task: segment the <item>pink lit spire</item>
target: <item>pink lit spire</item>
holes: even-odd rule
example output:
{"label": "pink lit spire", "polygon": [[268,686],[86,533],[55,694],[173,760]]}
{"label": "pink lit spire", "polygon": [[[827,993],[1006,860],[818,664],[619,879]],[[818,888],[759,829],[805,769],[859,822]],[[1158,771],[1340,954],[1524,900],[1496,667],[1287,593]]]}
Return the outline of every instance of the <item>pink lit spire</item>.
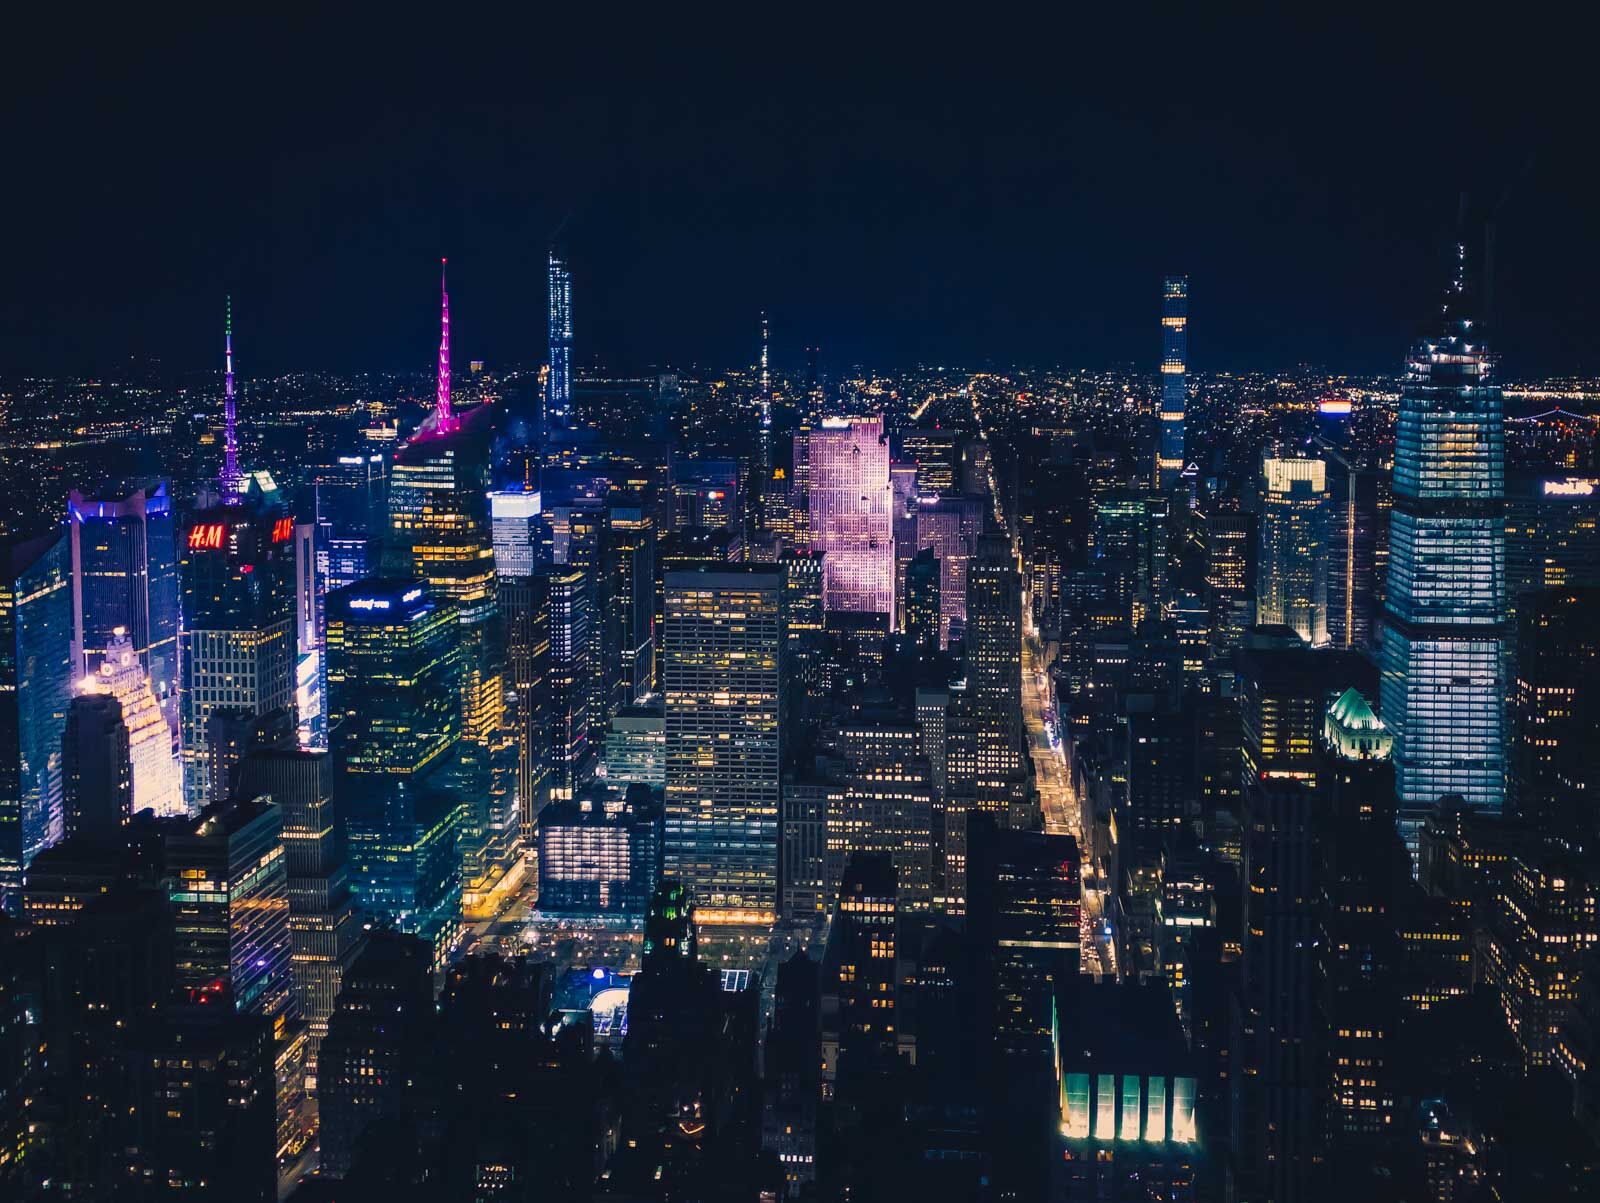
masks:
{"label": "pink lit spire", "polygon": [[225,346],[225,453],[219,488],[227,505],[239,503],[240,481],[237,450],[235,382],[232,351],[231,294],[226,303]]}
{"label": "pink lit spire", "polygon": [[441,290],[442,302],[441,325],[441,341],[439,350],[436,407],[436,428],[442,433],[452,429],[455,425],[451,404],[450,343],[448,296],[446,273],[447,259],[441,259]]}

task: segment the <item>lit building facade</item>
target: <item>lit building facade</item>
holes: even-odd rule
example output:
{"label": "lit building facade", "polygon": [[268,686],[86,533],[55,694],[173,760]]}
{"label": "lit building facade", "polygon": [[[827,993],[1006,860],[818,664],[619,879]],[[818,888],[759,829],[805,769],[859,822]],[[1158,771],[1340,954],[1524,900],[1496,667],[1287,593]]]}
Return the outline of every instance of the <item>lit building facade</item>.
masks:
{"label": "lit building facade", "polygon": [[572,424],[573,349],[574,332],[572,308],[572,279],[564,249],[552,244],[548,258],[548,309],[547,314],[549,370],[545,385],[544,425],[548,429],[566,428]]}
{"label": "lit building facade", "polygon": [[1600,478],[1518,473],[1508,475],[1506,525],[1507,597],[1513,618],[1520,614],[1527,594],[1543,591],[1600,586]]}
{"label": "lit building facade", "polygon": [[281,1158],[301,1132],[300,1108],[305,1096],[306,1030],[299,1018],[291,964],[287,867],[283,847],[281,809],[268,798],[240,799],[209,805],[188,831],[168,833],[165,841],[173,924],[176,986],[198,1001],[217,996],[230,1000],[239,1013],[264,1019],[271,1034],[275,1084],[276,1150]]}
{"label": "lit building facade", "polygon": [[538,835],[539,911],[573,917],[642,919],[661,874],[662,812],[648,788],[630,790],[622,804],[612,812],[600,797],[551,803],[540,817]]}
{"label": "lit building facade", "polygon": [[21,909],[24,868],[35,855],[63,836],[62,741],[71,695],[71,576],[67,540],[53,534],[0,549],[0,908]]}
{"label": "lit building facade", "polygon": [[660,695],[650,694],[619,710],[612,717],[605,745],[606,781],[620,785],[637,783],[659,788],[665,787],[665,705]]}
{"label": "lit building facade", "polygon": [[939,562],[939,594],[940,602],[939,647],[944,648],[964,631],[967,618],[967,576],[983,532],[985,502],[978,497],[919,497],[916,502],[915,550],[932,549]]}
{"label": "lit building facade", "polygon": [[770,927],[778,907],[778,811],[780,763],[780,675],[782,571],[778,565],[707,565],[699,569],[673,569],[665,575],[664,663],[666,783],[665,874],[684,882],[693,893],[700,922]]}
{"label": "lit building facade", "polygon": [[282,815],[282,837],[289,905],[288,918],[292,977],[297,1009],[309,1032],[308,1062],[315,1067],[319,1043],[326,1033],[344,975],[365,942],[349,886],[344,826],[335,811],[333,761],[329,752],[294,749],[261,749],[246,756],[240,770],[239,796],[249,798],[268,796],[276,803]]}
{"label": "lit building facade", "polygon": [[1188,283],[1188,276],[1169,276],[1163,280],[1161,393],[1156,484],[1163,493],[1177,481],[1185,466],[1185,431]]}
{"label": "lit building facade", "polygon": [[604,663],[602,722],[650,690],[654,660],[654,595],[656,535],[654,518],[648,509],[639,504],[613,505],[607,507],[598,568],[603,579],[598,591]]}
{"label": "lit building facade", "polygon": [[227,799],[227,780],[214,778],[220,764],[212,749],[216,720],[238,716],[259,717],[279,708],[293,714],[296,704],[294,520],[278,501],[278,492],[258,475],[250,478],[250,490],[233,505],[222,505],[196,513],[184,532],[180,563],[183,626],[180,643],[180,698],[184,800],[188,813],[197,814],[210,803]]}
{"label": "lit building facade", "polygon": [[1484,959],[1484,978],[1498,994],[1506,1023],[1529,1072],[1551,1066],[1559,1022],[1574,1003],[1586,953],[1600,943],[1600,887],[1591,868],[1555,851],[1530,850],[1515,856],[1501,885],[1491,915]]}
{"label": "lit building facade", "polygon": [[93,673],[114,642],[125,637],[147,673],[169,728],[169,738],[175,745],[178,727],[177,645],[179,622],[178,564],[174,509],[165,483],[117,499],[94,500],[72,490],[68,503],[68,530],[71,552],[73,615],[72,649],[74,675]]}
{"label": "lit building facade", "polygon": [[496,572],[499,576],[524,577],[531,575],[540,561],[543,524],[540,520],[542,512],[542,497],[538,490],[521,487],[494,491],[489,496],[491,523],[491,540]]}
{"label": "lit building facade", "polygon": [[1327,465],[1322,459],[1267,455],[1262,462],[1262,505],[1260,517],[1260,546],[1257,565],[1257,624],[1288,627],[1314,647],[1328,643],[1328,612]]}
{"label": "lit building facade", "polygon": [[851,855],[880,853],[889,857],[895,866],[901,909],[907,912],[927,911],[932,903],[934,815],[930,767],[922,747],[922,733],[914,721],[890,717],[863,716],[843,722],[833,737],[834,747],[842,761],[841,790],[829,800],[826,822],[829,898]]}
{"label": "lit building facade", "polygon": [[1069,981],[1058,990],[1054,1018],[1055,1054],[1060,1093],[1061,1150],[1054,1162],[1049,1198],[1076,1201],[1157,1197],[1179,1203],[1197,1199],[1202,1155],[1197,1120],[1198,1075],[1188,1052],[1168,993],[1162,984],[1087,985]]}
{"label": "lit building facade", "polygon": [[1502,394],[1490,379],[1490,357],[1466,312],[1465,286],[1459,276],[1445,305],[1440,333],[1417,344],[1409,362],[1397,420],[1389,568],[1381,652],[1380,712],[1393,735],[1401,830],[1414,850],[1422,820],[1444,794],[1454,794],[1491,813],[1501,812],[1505,791],[1504,705],[1505,569],[1505,444]]}
{"label": "lit building facade", "polygon": [[824,604],[826,610],[883,613],[894,629],[895,559],[889,449],[881,416],[827,418],[809,435],[808,480],[810,547],[825,553]]}
{"label": "lit building facade", "polygon": [[438,964],[444,963],[459,936],[463,906],[462,861],[458,842],[465,804],[460,800],[456,753],[462,722],[457,679],[460,629],[452,606],[431,599],[421,581],[372,580],[334,592],[327,599],[331,752],[335,770],[334,797],[347,826],[350,885],[364,910],[428,941]]}
{"label": "lit building facade", "polygon": [[555,799],[570,798],[593,774],[597,762],[595,716],[599,683],[599,635],[592,575],[580,568],[551,566],[540,577],[548,612],[549,650],[545,697],[550,796]]}
{"label": "lit building facade", "polygon": [[460,695],[462,742],[457,750],[460,796],[467,806],[461,856],[469,906],[487,898],[521,857],[521,823],[517,795],[516,731],[506,706],[506,668],[497,602],[496,571],[489,498],[490,413],[481,405],[423,431],[397,454],[389,486],[389,525],[385,555],[386,575],[421,579],[432,597],[453,603],[461,628]]}

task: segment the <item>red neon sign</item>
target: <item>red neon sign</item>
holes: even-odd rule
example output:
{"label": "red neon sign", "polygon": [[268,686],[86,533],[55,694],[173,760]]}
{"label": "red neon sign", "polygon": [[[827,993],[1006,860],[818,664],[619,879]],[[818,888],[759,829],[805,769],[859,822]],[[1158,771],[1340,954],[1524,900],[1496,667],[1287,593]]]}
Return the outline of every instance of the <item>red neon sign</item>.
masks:
{"label": "red neon sign", "polygon": [[292,517],[282,517],[275,521],[272,531],[271,540],[274,544],[288,541],[293,538],[294,523]]}
{"label": "red neon sign", "polygon": [[222,523],[198,524],[191,529],[188,540],[188,549],[193,550],[201,550],[220,549],[223,545],[226,533],[226,525]]}

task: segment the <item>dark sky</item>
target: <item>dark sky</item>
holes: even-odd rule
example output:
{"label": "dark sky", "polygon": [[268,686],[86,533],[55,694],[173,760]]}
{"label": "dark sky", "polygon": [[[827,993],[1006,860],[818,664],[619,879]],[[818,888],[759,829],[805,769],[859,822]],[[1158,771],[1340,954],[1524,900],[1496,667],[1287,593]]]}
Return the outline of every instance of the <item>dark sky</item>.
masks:
{"label": "dark sky", "polygon": [[1352,371],[1393,369],[1435,295],[1461,189],[1497,213],[1498,344],[1509,374],[1600,370],[1594,102],[1559,47],[1583,43],[1578,30],[1487,28],[1464,16],[1412,24],[1388,14],[1338,26],[1256,14],[1219,24],[1147,10],[1114,27],[1075,19],[1047,27],[974,6],[948,26],[935,8],[909,9],[899,25],[864,26],[857,9],[748,5],[697,31],[676,5],[655,25],[602,5],[592,26],[508,25],[465,4],[377,9],[366,22],[115,24],[79,12],[69,26],[16,28],[0,78],[1,212],[0,371],[98,371],[131,354],[187,371],[216,361],[223,293],[234,294],[241,370],[427,368],[436,344],[437,258],[450,256],[456,355],[506,363],[542,357],[545,239],[568,214],[580,363],[749,363],[762,306],[771,311],[776,361],[797,366],[804,344],[820,342],[830,363],[1019,362],[1085,365],[1155,361],[1157,290],[1162,271],[1191,273],[1193,365],[1204,370],[1322,363]]}

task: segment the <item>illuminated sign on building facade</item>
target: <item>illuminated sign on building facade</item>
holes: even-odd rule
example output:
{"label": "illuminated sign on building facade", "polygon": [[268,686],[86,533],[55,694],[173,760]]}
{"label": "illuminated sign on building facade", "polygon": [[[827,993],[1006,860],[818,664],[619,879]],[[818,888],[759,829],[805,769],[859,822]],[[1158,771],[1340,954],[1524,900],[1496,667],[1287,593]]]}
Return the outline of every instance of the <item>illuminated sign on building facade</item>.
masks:
{"label": "illuminated sign on building facade", "polygon": [[1598,481],[1591,479],[1568,477],[1570,478],[1543,480],[1542,485],[1542,493],[1546,496],[1579,496],[1586,497],[1594,495]]}

